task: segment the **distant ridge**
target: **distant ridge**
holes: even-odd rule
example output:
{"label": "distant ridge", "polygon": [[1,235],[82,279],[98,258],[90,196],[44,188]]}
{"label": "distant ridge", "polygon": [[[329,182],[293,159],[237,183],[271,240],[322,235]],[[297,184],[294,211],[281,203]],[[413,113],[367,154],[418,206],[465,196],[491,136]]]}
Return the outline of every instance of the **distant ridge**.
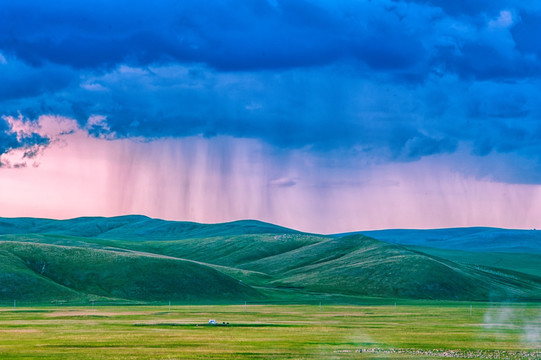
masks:
{"label": "distant ridge", "polygon": [[396,244],[431,247],[435,248],[479,252],[486,252],[541,253],[541,231],[537,230],[520,230],[484,227],[468,227],[466,228],[448,228],[423,230],[407,229],[397,229],[366,231],[362,231],[333,235],[339,237],[352,234],[361,234],[372,237],[385,242]]}
{"label": "distant ridge", "polygon": [[0,218],[0,234],[53,234],[89,237],[118,239],[145,240],[151,239],[170,240],[188,238],[213,236],[272,233],[301,233],[297,231],[257,220],[242,220],[230,222],[213,224],[205,224],[193,222],[177,221],[170,221],[155,219],[140,215],[128,215],[113,217],[81,217],[65,220],[60,220],[37,218]]}

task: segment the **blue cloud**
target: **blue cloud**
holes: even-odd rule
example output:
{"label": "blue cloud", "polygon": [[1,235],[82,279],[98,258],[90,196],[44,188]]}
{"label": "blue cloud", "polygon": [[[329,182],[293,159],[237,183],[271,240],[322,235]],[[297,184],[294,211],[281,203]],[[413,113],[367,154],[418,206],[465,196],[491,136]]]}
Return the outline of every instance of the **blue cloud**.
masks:
{"label": "blue cloud", "polygon": [[512,1],[500,0],[475,0],[477,1],[459,0],[452,1],[448,0],[416,0],[416,2],[429,5],[443,9],[448,14],[452,16],[476,16],[484,13],[497,11],[504,7],[514,3]]}
{"label": "blue cloud", "polygon": [[19,167],[26,166],[25,159],[33,159],[41,150],[49,145],[52,139],[34,132],[20,132],[14,131],[6,119],[0,117],[0,155],[6,154],[14,150],[19,150],[23,152],[22,156],[20,157],[22,161],[12,164],[8,160],[0,158],[0,167]]}
{"label": "blue cloud", "polygon": [[[456,152],[462,146],[468,146],[474,155],[484,159],[494,153],[511,154],[529,161],[538,161],[536,143],[539,134],[541,55],[539,42],[541,9],[534,4],[509,0],[483,1],[422,0],[412,1],[375,0],[366,2],[309,0],[269,1],[242,1],[238,0],[134,2],[122,1],[61,1],[45,2],[0,0],[3,10],[0,14],[0,115],[19,115],[34,119],[46,113],[73,117],[95,137],[180,137],[200,134],[256,138],[282,148],[303,148],[322,154],[332,151],[360,154],[390,161],[415,161],[423,157]],[[1,154],[18,146],[11,133],[3,131]],[[103,124],[87,124],[93,114],[105,117]]]}
{"label": "blue cloud", "polygon": [[65,65],[78,69],[97,70],[111,69],[121,64],[137,66],[168,62],[203,63],[220,70],[279,69],[322,65],[351,60],[376,71],[395,72],[412,77],[424,77],[441,64],[466,76],[490,76],[503,69],[505,76],[524,76],[523,65],[531,67],[528,71],[539,71],[538,66],[527,55],[539,53],[539,48],[531,38],[529,30],[535,30],[537,13],[524,9],[516,10],[516,19],[510,29],[520,52],[503,64],[506,53],[502,53],[497,40],[506,34],[505,30],[479,36],[491,18],[498,17],[501,10],[520,8],[512,1],[490,2],[461,2],[443,1],[407,2],[384,0],[368,2],[338,2],[294,0],[271,3],[264,0],[252,1],[216,0],[202,3],[194,1],[165,1],[157,3],[116,1],[40,3],[25,1],[3,2],[3,11],[0,15],[0,50],[37,67],[50,63]]}
{"label": "blue cloud", "polygon": [[39,68],[33,67],[16,60],[7,62],[4,57],[6,64],[0,64],[0,78],[2,82],[0,89],[0,101],[32,97],[44,94],[50,94],[65,88],[73,82],[78,83],[77,73],[63,67],[49,64]]}
{"label": "blue cloud", "polygon": [[277,69],[327,64],[346,59],[356,59],[375,69],[409,69],[423,59],[424,48],[417,38],[426,30],[426,19],[420,22],[414,13],[428,11],[417,6],[402,6],[398,9],[388,1],[369,3],[345,3],[340,6],[302,0],[283,1],[274,6],[263,0],[247,2],[243,1],[178,2],[168,1],[150,5],[142,2],[83,2],[76,5],[56,0],[55,5],[23,1],[6,3],[0,19],[0,48],[35,66],[40,66],[47,62],[85,69],[99,69],[110,68],[122,63],[134,65],[146,65],[158,62],[172,62],[205,63],[217,69],[228,70]]}
{"label": "blue cloud", "polygon": [[541,43],[536,35],[541,34],[541,11],[536,12],[524,12],[520,14],[520,21],[511,29],[511,33],[516,43],[516,49],[522,53],[533,55],[538,59],[541,55]]}

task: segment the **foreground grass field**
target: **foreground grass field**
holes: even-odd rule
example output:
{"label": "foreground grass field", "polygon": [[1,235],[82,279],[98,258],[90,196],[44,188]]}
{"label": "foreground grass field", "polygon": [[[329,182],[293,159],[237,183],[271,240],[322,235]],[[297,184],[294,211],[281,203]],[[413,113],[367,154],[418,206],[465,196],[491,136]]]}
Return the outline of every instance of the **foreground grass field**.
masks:
{"label": "foreground grass field", "polygon": [[[475,359],[541,359],[541,304],[479,304],[440,302],[418,302],[408,304],[363,306],[309,305],[230,305],[172,306],[169,312],[169,306],[62,307],[0,308],[0,359],[263,359],[436,359],[448,357]],[[221,325],[224,321],[228,326],[208,326],[209,319],[214,319]]]}

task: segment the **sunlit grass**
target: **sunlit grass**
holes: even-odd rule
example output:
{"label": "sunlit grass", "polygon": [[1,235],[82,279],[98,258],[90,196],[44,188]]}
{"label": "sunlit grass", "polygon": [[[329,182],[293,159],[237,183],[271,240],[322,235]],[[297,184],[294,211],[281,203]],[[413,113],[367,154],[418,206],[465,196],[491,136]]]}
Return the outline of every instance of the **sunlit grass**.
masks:
{"label": "sunlit grass", "polygon": [[[539,304],[475,304],[471,316],[469,304],[435,302],[423,304],[398,304],[395,312],[394,306],[329,306],[307,305],[250,305],[172,306],[170,313],[167,306],[96,307],[93,311],[90,307],[73,307],[5,309],[0,311],[0,359],[199,359],[322,359],[377,358],[422,359],[439,358],[429,355],[415,355],[411,353],[366,353],[367,349],[459,350],[514,351],[541,351],[539,332],[541,325],[541,312]],[[218,323],[229,322],[231,326],[207,326],[209,319],[215,319]],[[355,352],[362,348],[364,353]]]}

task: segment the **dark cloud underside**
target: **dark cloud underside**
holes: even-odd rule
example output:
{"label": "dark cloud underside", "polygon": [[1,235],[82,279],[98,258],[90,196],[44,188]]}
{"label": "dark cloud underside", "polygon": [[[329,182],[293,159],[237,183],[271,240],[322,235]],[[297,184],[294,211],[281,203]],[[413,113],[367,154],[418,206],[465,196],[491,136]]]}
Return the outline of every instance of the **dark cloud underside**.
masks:
{"label": "dark cloud underside", "polygon": [[[540,161],[539,136],[541,132],[539,99],[541,7],[535,3],[509,0],[485,1],[418,0],[414,1],[297,1],[161,1],[157,2],[107,1],[0,1],[0,115],[22,115],[32,120],[45,113],[73,117],[95,137],[180,137],[198,134],[256,138],[283,148],[304,147],[320,154],[341,150],[354,157],[369,156],[385,161],[414,161],[427,156],[455,153],[462,145],[470,148],[473,155],[482,158],[492,153],[509,154],[535,164]],[[0,129],[0,154],[39,140],[15,139],[9,128]],[[93,115],[104,116],[104,123],[86,124]]]}

